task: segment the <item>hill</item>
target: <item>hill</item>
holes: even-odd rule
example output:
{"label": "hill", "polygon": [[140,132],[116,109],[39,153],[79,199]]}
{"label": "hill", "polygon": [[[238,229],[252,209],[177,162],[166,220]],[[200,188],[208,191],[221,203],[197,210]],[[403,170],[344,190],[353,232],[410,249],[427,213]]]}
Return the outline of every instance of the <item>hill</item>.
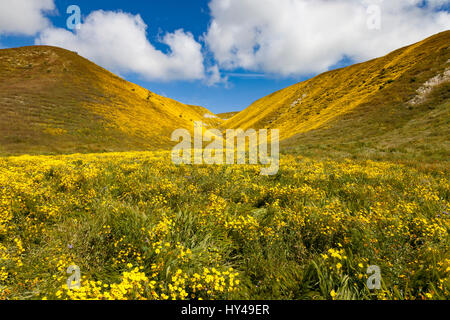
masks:
{"label": "hill", "polygon": [[450,124],[450,82],[450,31],[446,31],[415,44],[395,51],[381,58],[324,73],[310,80],[296,84],[259,100],[223,124],[227,128],[279,128],[284,150],[297,151],[309,155],[380,158],[396,158],[413,157],[419,159],[448,159],[450,155]]}
{"label": "hill", "polygon": [[173,144],[170,140],[171,132],[178,128],[186,128],[192,130],[194,121],[201,120],[207,124],[216,125],[219,120],[204,116],[211,113],[204,108],[185,105],[174,100],[160,96],[135,84],[126,81],[73,52],[54,47],[42,46],[26,47],[0,50],[0,154],[21,154],[76,153],[164,149]]}
{"label": "hill", "polygon": [[[285,150],[334,158],[318,159],[297,154],[283,154],[277,175],[263,176],[258,165],[207,165],[177,166],[171,161],[171,151],[117,152],[84,154],[0,156],[0,300],[283,300],[448,300],[450,296],[450,214],[450,167],[447,162],[400,164],[395,161],[336,160],[337,156],[422,158],[426,160],[448,159],[449,102],[448,71],[448,32],[414,46],[400,50],[384,58],[330,72],[262,99],[221,126],[266,127],[281,128]],[[167,148],[171,130],[176,127],[192,127],[192,120],[199,119],[211,128],[223,121],[203,107],[185,105],[157,95],[119,78],[71,52],[51,47],[33,47],[0,51],[0,153],[54,153],[156,148]],[[377,291],[370,287],[373,266],[380,268],[382,281]]]}
{"label": "hill", "polygon": [[233,117],[239,113],[239,111],[235,112],[230,112],[222,113],[218,114],[218,115],[221,119],[228,120]]}

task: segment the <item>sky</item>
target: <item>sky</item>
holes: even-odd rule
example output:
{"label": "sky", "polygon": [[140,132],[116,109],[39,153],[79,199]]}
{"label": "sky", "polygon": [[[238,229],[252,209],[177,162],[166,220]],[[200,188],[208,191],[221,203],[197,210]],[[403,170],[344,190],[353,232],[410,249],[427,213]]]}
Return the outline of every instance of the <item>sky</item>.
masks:
{"label": "sky", "polygon": [[[158,94],[189,104],[204,106],[215,113],[243,110],[257,99],[326,71],[375,58],[450,28],[450,0],[197,0],[127,0],[0,0],[0,49],[31,45],[54,45],[74,51],[103,67]],[[66,9],[74,5],[80,9],[80,21],[76,11]]]}

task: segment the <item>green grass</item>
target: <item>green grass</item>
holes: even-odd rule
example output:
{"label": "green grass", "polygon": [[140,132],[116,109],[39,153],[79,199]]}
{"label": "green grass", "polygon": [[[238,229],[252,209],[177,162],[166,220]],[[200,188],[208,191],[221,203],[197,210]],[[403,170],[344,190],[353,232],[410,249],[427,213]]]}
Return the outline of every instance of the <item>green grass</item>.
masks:
{"label": "green grass", "polygon": [[[102,286],[124,283],[125,272],[140,266],[150,281],[156,281],[156,294],[183,298],[171,288],[178,271],[187,279],[180,287],[188,294],[187,298],[226,299],[448,299],[450,274],[449,245],[449,204],[450,188],[448,167],[424,167],[368,161],[322,161],[283,154],[280,172],[274,177],[260,176],[258,166],[173,166],[164,153],[134,153],[48,157],[2,158],[0,163],[1,209],[8,213],[0,223],[0,258],[7,274],[0,284],[4,299],[68,298],[65,283],[68,276],[65,272],[69,265],[79,265],[83,276],[82,285],[89,288],[89,281],[100,281]],[[204,268],[226,272],[231,266],[238,274],[239,284],[232,288],[227,281],[222,291],[207,285],[200,291],[195,290],[196,284],[205,282]],[[381,290],[370,291],[366,285],[367,277],[366,270],[369,265],[378,265],[382,271],[383,286]],[[150,286],[145,280],[140,288],[136,282],[121,298],[156,298],[144,289]],[[84,298],[104,298],[105,292],[112,292],[109,287],[78,296]],[[202,275],[199,281],[194,278],[195,273]]]}
{"label": "green grass", "polygon": [[255,102],[250,106],[223,124],[224,127],[252,129],[266,128],[279,129],[284,148],[295,150],[305,150],[309,156],[316,152],[332,157],[339,153],[342,158],[359,154],[366,158],[383,158],[389,160],[391,156],[382,156],[386,152],[397,154],[393,158],[409,157],[414,152],[418,153],[417,160],[429,159],[431,161],[448,158],[449,112],[450,84],[448,79],[436,86],[421,104],[412,106],[409,102],[418,95],[417,90],[430,80],[438,75],[442,76],[450,67],[450,52],[448,47],[450,31],[446,31],[407,47],[399,49],[383,57],[344,68],[330,71],[276,92]]}
{"label": "green grass", "polygon": [[[201,107],[189,106],[153,93],[148,90],[126,81],[72,52],[60,48],[43,46],[26,47],[0,50],[0,155],[37,154],[60,154],[141,150],[156,150],[170,148],[173,144],[170,140],[170,135],[176,129],[183,128],[193,130],[193,121],[201,121],[214,126],[218,125],[221,121],[204,117],[209,111]],[[62,134],[52,134],[47,130],[63,129]]]}

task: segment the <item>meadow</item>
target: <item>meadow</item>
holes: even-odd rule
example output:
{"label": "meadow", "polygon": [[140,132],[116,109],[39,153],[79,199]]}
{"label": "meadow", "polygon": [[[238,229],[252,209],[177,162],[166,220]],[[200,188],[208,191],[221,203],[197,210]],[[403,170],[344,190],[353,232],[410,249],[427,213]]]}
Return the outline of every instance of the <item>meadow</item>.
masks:
{"label": "meadow", "polygon": [[[279,173],[274,176],[260,176],[260,166],[248,165],[173,165],[168,151],[157,151],[55,156],[24,156],[0,158],[0,299],[315,299],[450,299],[449,210],[450,183],[449,166],[362,160],[333,160],[309,158],[298,155],[282,154]],[[369,290],[367,269],[372,264],[381,268],[382,281],[380,290]],[[73,265],[79,266],[81,273],[81,289],[67,289],[67,268]]]}

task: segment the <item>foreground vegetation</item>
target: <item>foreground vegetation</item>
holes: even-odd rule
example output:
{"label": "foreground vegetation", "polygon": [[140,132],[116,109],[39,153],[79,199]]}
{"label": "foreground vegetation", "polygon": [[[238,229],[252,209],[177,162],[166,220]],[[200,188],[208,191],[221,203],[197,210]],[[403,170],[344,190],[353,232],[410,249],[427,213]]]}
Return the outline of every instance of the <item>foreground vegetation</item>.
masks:
{"label": "foreground vegetation", "polygon": [[[415,166],[371,161],[345,160],[341,161],[317,160],[284,154],[279,173],[272,177],[259,176],[259,166],[173,166],[168,152],[150,152],[59,156],[25,156],[0,159],[0,297],[4,299],[446,299],[450,298],[449,213],[450,184],[448,166]],[[382,289],[370,291],[366,286],[368,265],[379,265],[382,273]],[[81,270],[81,289],[68,291],[66,268],[76,264]]]}

